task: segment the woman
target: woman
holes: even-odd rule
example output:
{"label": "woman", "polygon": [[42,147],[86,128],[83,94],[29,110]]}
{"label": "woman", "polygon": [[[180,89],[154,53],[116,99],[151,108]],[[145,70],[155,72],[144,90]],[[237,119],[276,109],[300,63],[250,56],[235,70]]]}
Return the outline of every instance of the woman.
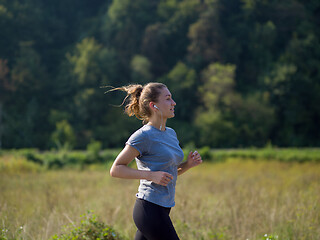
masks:
{"label": "woman", "polygon": [[[175,132],[172,128],[166,127],[166,123],[167,119],[174,117],[174,108],[176,104],[168,88],[163,83],[149,83],[144,86],[140,85],[130,85],[113,89],[110,91],[119,90],[126,91],[129,98],[129,102],[124,109],[129,116],[134,116],[142,120],[145,125],[131,135],[124,148],[119,154],[115,160],[110,170],[110,175],[114,177],[130,179],[140,179],[140,185],[138,190],[137,197],[133,212],[133,219],[138,229],[135,236],[135,240],[140,240],[144,239],[153,240],[174,240],[179,239],[169,216],[170,210],[175,204],[174,198],[177,176],[183,173],[189,169],[202,163],[201,157],[197,151],[189,153],[187,161],[182,162],[184,156]],[[135,158],[138,169],[133,169],[127,166]]]}

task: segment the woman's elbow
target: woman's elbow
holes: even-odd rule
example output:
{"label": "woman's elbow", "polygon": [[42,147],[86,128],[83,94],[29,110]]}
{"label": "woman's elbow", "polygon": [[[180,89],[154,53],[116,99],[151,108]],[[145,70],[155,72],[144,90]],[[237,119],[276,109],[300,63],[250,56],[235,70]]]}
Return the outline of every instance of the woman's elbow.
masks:
{"label": "woman's elbow", "polygon": [[116,177],[117,173],[116,175],[116,170],[114,164],[110,169],[109,173],[111,177]]}

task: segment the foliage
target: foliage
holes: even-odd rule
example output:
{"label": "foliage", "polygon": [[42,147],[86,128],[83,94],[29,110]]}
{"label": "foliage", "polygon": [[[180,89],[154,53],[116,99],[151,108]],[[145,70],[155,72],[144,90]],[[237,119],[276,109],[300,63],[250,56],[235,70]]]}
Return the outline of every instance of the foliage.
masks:
{"label": "foliage", "polygon": [[278,236],[276,235],[270,235],[266,234],[260,239],[263,240],[278,240]]}
{"label": "foliage", "polygon": [[[8,229],[5,227],[0,227],[0,240],[21,240],[24,238],[22,237],[21,236],[21,235],[23,231],[23,227],[22,226],[17,230],[16,230],[14,234],[10,233]],[[12,236],[13,235],[15,236]]]}
{"label": "foliage", "polygon": [[102,145],[103,144],[99,141],[92,141],[91,143],[87,145],[87,151],[88,159],[92,161],[90,162],[102,162],[103,159],[101,158],[100,153]]}
{"label": "foliage", "polygon": [[62,149],[69,150],[73,148],[75,141],[75,137],[74,132],[71,125],[65,120],[59,121],[61,122],[56,123],[56,129],[52,134],[51,139],[55,144],[57,148],[58,149]]}
{"label": "foliage", "polygon": [[60,235],[56,235],[51,238],[51,240],[71,240],[75,239],[84,240],[118,240],[122,239],[119,234],[115,232],[112,228],[101,221],[98,220],[96,215],[92,214],[94,213],[90,211],[85,215],[83,215],[83,219],[80,224],[79,226],[72,225],[64,231],[68,233],[65,233]]}
{"label": "foliage", "polygon": [[137,82],[146,83],[152,80],[152,75],[150,71],[151,65],[148,59],[145,57],[141,55],[135,55],[132,59],[130,65],[130,66],[132,70],[132,78],[133,82]]}
{"label": "foliage", "polygon": [[236,69],[234,65],[223,65],[216,63],[211,65],[202,72],[202,79],[203,85],[198,88],[201,95],[201,99],[203,106],[199,111],[197,116],[195,122],[200,132],[200,141],[201,145],[206,145],[220,147],[229,147],[236,146],[240,147],[247,146],[253,146],[262,147],[270,137],[269,133],[274,124],[274,114],[273,109],[269,106],[268,101],[258,94],[250,96],[245,98],[235,91],[235,83],[234,78]]}
{"label": "foliage", "polygon": [[12,173],[16,171],[25,172],[38,172],[42,170],[58,169],[69,168],[80,169],[85,169],[93,165],[101,165],[97,168],[105,168],[105,165],[110,163],[110,162],[114,161],[120,151],[119,149],[101,150],[101,143],[98,141],[94,141],[88,145],[88,151],[68,151],[64,150],[56,151],[49,151],[41,152],[36,149],[5,150],[0,152],[0,168],[2,172]]}
{"label": "foliage", "polygon": [[123,115],[123,108],[113,107],[121,104],[124,96],[116,92],[104,94],[100,86],[112,86],[116,87],[135,82],[143,84],[149,81],[158,81],[167,84],[177,103],[175,117],[167,123],[176,129],[182,146],[193,144],[197,147],[228,148],[263,147],[269,142],[280,147],[320,147],[318,124],[320,117],[320,77],[319,73],[320,63],[319,1],[287,0],[283,1],[231,0],[166,0],[158,1],[140,0],[132,1],[126,0],[98,1],[83,0],[55,1],[44,5],[34,0],[1,0],[0,5],[0,28],[2,34],[0,40],[0,148],[38,148],[43,150],[55,147],[59,149],[85,149],[92,139],[102,142],[102,148],[119,148],[141,124],[137,119],[129,119]]}
{"label": "foliage", "polygon": [[[66,169],[71,168],[81,170],[91,168],[105,169],[106,166],[114,161],[119,153],[121,149],[112,149],[102,150],[100,141],[94,141],[88,145],[88,151],[67,151],[63,150],[59,151],[52,151],[40,152],[35,149],[26,149],[5,151],[0,152],[0,171],[4,173],[25,172],[38,172],[43,170],[58,169]],[[208,145],[198,149],[192,144],[186,146],[183,150],[186,157],[190,151],[197,150],[201,155],[204,162],[225,162],[231,160],[236,160],[243,161],[247,160],[262,161],[298,162],[300,163],[309,162],[320,163],[320,149],[286,148],[277,148],[270,146],[258,149],[257,148],[247,149],[211,149]]]}
{"label": "foliage", "polygon": [[268,147],[263,149],[237,149],[221,150],[217,149],[210,152],[211,156],[211,160],[215,162],[225,161],[229,159],[236,159],[243,160],[247,159],[260,161],[259,160],[277,161],[284,162],[301,162],[299,163],[308,162],[320,162],[320,149],[312,149],[292,148],[288,149],[272,148]]}
{"label": "foliage", "polygon": [[33,162],[27,160],[25,157],[8,155],[3,155],[5,156],[0,156],[0,173],[3,174],[8,174],[27,173],[34,173],[42,171],[43,169],[41,166]]}

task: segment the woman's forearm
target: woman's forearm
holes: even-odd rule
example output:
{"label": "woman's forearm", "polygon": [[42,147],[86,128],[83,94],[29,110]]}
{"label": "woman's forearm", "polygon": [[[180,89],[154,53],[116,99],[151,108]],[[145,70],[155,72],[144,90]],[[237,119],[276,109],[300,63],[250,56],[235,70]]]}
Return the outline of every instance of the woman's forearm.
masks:
{"label": "woman's forearm", "polygon": [[180,175],[184,173],[185,172],[190,169],[190,168],[187,161],[182,163],[178,166],[178,175]]}
{"label": "woman's forearm", "polygon": [[141,170],[133,169],[127,166],[128,165],[123,165],[119,164],[121,165],[114,165],[111,167],[110,174],[113,177],[129,179],[147,179],[145,180],[151,181],[157,184],[165,186],[173,179],[172,175],[166,172],[160,171],[155,171]]}
{"label": "woman's forearm", "polygon": [[113,165],[111,169],[110,170],[110,175],[113,177],[129,179],[143,179],[150,180],[150,171],[140,170],[135,169],[131,168],[126,165]]}

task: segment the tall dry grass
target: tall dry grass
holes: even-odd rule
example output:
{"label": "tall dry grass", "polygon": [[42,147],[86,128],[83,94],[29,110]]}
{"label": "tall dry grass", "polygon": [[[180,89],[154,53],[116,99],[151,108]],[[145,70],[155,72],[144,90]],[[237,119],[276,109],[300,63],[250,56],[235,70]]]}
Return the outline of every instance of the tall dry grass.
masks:
{"label": "tall dry grass", "polygon": [[177,190],[177,205],[173,214],[177,224],[177,229],[183,239],[259,239],[267,233],[278,235],[280,239],[300,240],[305,239],[319,239],[320,233],[320,165],[314,164],[289,164],[274,162],[230,161],[223,164],[205,165],[193,172],[180,179]]}
{"label": "tall dry grass", "polygon": [[[181,239],[217,239],[221,240],[234,239],[260,239],[265,233],[278,235],[279,239],[302,240],[318,240],[320,235],[320,165],[313,163],[293,163],[238,161],[228,161],[223,163],[211,164],[204,164],[180,176],[178,180],[176,198],[176,205],[171,212],[172,220]],[[59,171],[44,171],[29,173],[1,173],[0,180],[0,227],[6,227],[12,235],[22,226],[23,230],[21,235],[23,239],[47,239],[51,236],[60,232],[63,225],[80,221],[80,215],[91,209],[104,221],[115,228],[129,239],[133,239],[135,227],[131,217],[138,181],[134,181],[110,178],[107,171],[89,171],[61,170]]]}

